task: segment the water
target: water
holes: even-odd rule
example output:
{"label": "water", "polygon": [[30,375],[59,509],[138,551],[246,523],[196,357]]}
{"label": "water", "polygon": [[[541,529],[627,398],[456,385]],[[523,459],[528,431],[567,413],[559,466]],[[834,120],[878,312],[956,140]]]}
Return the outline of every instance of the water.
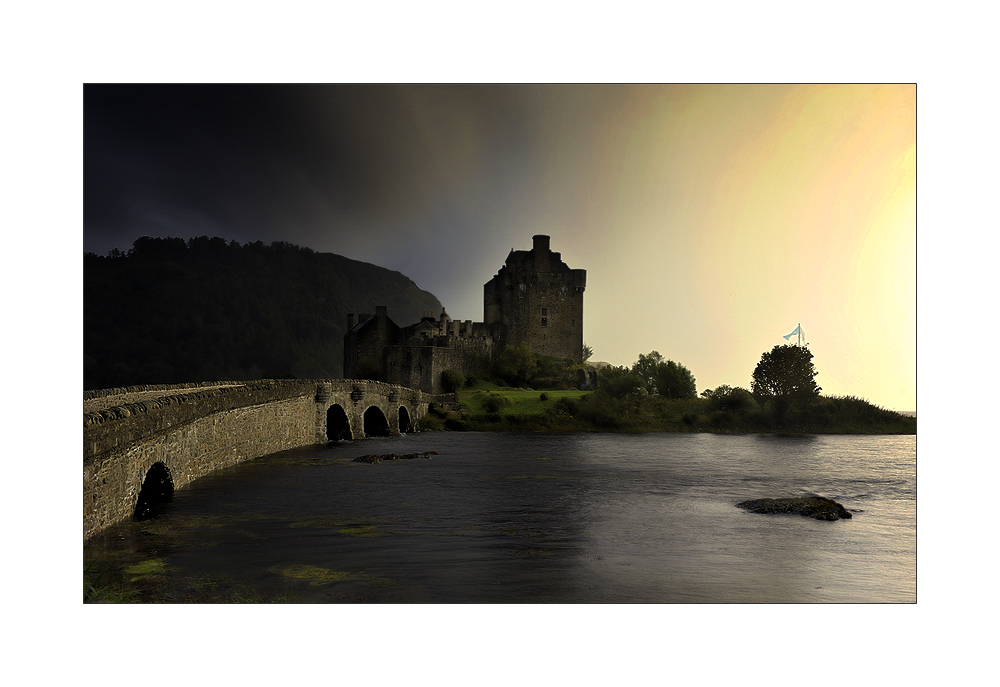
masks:
{"label": "water", "polygon": [[[154,521],[122,524],[85,546],[85,564],[93,570],[116,566],[141,590],[143,600],[214,601],[272,599],[306,602],[469,603],[581,603],[916,602],[916,440],[914,436],[730,436],[703,434],[600,434],[534,435],[436,432],[296,449],[261,458],[208,476],[177,492],[168,509]],[[810,492],[835,498],[854,514],[852,519],[828,523],[794,515],[759,515],[735,507],[744,499],[803,495]],[[433,451],[432,458],[367,464],[350,462],[359,455]]]}

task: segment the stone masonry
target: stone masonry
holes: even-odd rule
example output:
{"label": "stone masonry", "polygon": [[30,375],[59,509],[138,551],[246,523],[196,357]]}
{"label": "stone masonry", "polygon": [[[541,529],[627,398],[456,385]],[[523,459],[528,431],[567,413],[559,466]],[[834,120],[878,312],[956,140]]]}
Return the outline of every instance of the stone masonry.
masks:
{"label": "stone masonry", "polygon": [[253,382],[166,386],[158,388],[144,387],[85,393],[85,408],[101,404],[101,397],[112,403],[127,398],[155,397],[84,413],[84,539],[132,516],[143,481],[155,463],[163,463],[176,489],[208,473],[250,459],[295,447],[328,441],[327,419],[333,409],[346,418],[348,438],[365,438],[366,422],[375,417],[378,429],[390,434],[413,430],[432,402],[443,403],[454,400],[452,395],[438,397],[396,385],[356,380],[265,380]]}
{"label": "stone masonry", "polygon": [[586,286],[586,270],[569,268],[558,253],[550,251],[550,236],[535,235],[531,251],[511,251],[498,273],[484,285],[484,322],[452,320],[443,309],[438,320],[429,312],[416,324],[401,328],[388,317],[386,306],[377,306],[375,315],[361,314],[356,323],[352,312],[348,314],[348,329],[344,342],[344,377],[352,378],[362,371],[393,383],[437,393],[442,392],[442,374],[447,370],[459,371],[466,376],[488,374],[492,364],[507,346],[525,342],[537,354],[583,362],[583,296]]}

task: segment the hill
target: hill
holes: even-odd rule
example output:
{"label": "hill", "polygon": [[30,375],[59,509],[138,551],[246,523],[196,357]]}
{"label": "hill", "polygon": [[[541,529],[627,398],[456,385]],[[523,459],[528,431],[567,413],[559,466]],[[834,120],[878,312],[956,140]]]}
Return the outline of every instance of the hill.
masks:
{"label": "hill", "polygon": [[425,311],[439,311],[442,303],[401,273],[331,253],[320,253],[284,242],[242,244],[203,236],[185,241],[179,238],[139,238],[128,252],[112,251],[108,256],[84,255],[84,389],[92,389],[144,384],[164,384],[214,380],[240,380],[267,377],[338,378],[342,375],[343,343],[348,313],[373,313],[376,305],[387,305],[391,317],[401,325],[418,321]]}

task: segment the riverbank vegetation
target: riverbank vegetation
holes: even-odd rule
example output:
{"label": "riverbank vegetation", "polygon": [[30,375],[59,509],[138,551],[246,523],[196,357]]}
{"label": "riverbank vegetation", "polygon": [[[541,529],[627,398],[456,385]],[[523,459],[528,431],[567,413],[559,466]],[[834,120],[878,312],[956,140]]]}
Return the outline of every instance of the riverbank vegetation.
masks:
{"label": "riverbank vegetation", "polygon": [[652,432],[910,434],[916,434],[916,419],[877,406],[864,399],[848,396],[820,397],[807,406],[788,409],[780,419],[773,404],[760,405],[746,389],[736,388],[718,398],[670,399],[656,396],[615,398],[602,389],[593,392],[571,391],[540,391],[531,389],[503,387],[494,389],[464,389],[459,395],[461,410],[448,410],[435,406],[421,424],[421,430],[563,432]]}
{"label": "riverbank vegetation", "polygon": [[[633,367],[605,367],[599,371],[599,388],[595,391],[579,391],[568,383],[575,370],[570,361],[529,361],[530,354],[518,356],[517,374],[495,374],[493,379],[470,378],[458,389],[459,409],[434,406],[421,422],[421,430],[563,432],[592,432],[834,433],[843,434],[916,434],[916,418],[902,415],[853,396],[822,396],[814,380],[816,374],[808,348],[796,351],[782,345],[763,356],[754,377],[754,393],[744,388],[724,385],[695,394],[695,378],[685,366],[665,359],[656,351],[641,356]],[[508,382],[515,380],[557,380],[556,384],[518,386]],[[556,366],[562,376],[550,372]],[[550,371],[543,375],[537,374],[539,369]],[[791,379],[781,378],[786,370]]]}

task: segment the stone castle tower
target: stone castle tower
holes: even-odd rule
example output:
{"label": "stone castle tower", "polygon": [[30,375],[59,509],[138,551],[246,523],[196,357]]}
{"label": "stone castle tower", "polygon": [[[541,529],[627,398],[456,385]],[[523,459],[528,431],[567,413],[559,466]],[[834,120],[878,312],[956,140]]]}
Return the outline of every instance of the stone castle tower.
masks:
{"label": "stone castle tower", "polygon": [[569,268],[561,259],[561,254],[550,251],[550,237],[546,235],[534,235],[532,251],[510,251],[503,268],[484,286],[484,320],[491,334],[498,342],[497,350],[502,351],[505,345],[526,341],[534,353],[560,358],[570,358],[578,363],[582,362],[583,333],[583,295],[586,285],[586,270]]}
{"label": "stone castle tower", "polygon": [[582,362],[583,330],[583,294],[586,284],[586,270],[569,268],[549,247],[549,236],[535,235],[531,251],[511,251],[497,275],[484,286],[485,322],[452,320],[443,308],[439,320],[429,312],[416,324],[400,327],[390,319],[385,306],[377,306],[375,315],[361,314],[356,323],[352,312],[348,314],[348,330],[344,338],[344,378],[354,378],[359,374],[376,374],[379,380],[440,394],[443,390],[442,372],[451,369],[467,376],[488,374],[493,363],[507,345],[516,345],[523,341],[537,354]]}

